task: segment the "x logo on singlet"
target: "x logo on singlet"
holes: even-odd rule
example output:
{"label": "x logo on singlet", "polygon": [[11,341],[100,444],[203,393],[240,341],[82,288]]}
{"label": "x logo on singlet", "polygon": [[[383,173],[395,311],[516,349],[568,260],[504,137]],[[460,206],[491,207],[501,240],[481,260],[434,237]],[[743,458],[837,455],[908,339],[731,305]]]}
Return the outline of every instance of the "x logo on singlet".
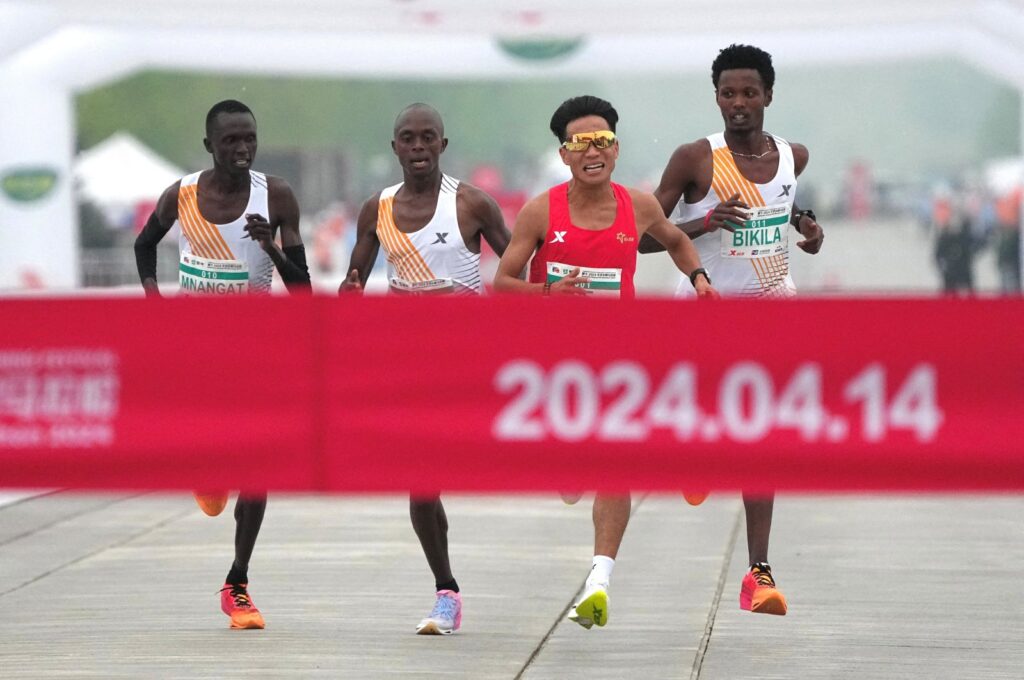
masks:
{"label": "x logo on singlet", "polygon": [[446,244],[446,238],[448,234],[447,232],[441,233],[435,232],[437,239],[430,245],[439,244]]}
{"label": "x logo on singlet", "polygon": [[782,192],[777,196],[780,197],[789,196],[792,185],[782,185]]}
{"label": "x logo on singlet", "polygon": [[564,237],[568,231],[553,231],[553,239],[549,243],[565,243]]}

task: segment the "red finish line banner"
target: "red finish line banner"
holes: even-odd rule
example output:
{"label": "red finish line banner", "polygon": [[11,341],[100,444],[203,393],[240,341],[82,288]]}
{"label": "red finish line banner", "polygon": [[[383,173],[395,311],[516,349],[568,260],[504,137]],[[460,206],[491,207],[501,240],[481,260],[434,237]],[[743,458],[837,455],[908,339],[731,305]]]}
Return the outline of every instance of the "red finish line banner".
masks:
{"label": "red finish line banner", "polygon": [[0,302],[0,486],[122,488],[258,488],[324,491],[544,491],[568,488],[882,490],[1018,490],[1024,488],[1024,425],[1018,415],[1024,400],[1024,300],[895,300],[744,302],[562,300],[524,296],[473,299],[319,298],[124,300],[20,300]]}

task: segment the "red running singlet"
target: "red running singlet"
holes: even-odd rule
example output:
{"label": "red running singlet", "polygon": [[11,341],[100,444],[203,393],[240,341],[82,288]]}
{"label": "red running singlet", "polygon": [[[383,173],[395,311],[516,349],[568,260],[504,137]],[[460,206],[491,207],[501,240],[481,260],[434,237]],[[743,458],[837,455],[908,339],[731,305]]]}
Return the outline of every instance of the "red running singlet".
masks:
{"label": "red running singlet", "polygon": [[565,275],[564,269],[577,267],[600,270],[592,275],[589,287],[596,293],[603,292],[613,294],[618,288],[620,298],[631,299],[635,297],[634,278],[638,248],[638,240],[632,201],[627,188],[611,182],[616,202],[616,218],[609,227],[597,230],[580,228],[572,224],[568,202],[568,182],[549,189],[549,225],[544,242],[534,255],[530,268],[529,282],[543,283],[549,280],[549,270],[562,273],[552,274],[551,279],[556,281]]}

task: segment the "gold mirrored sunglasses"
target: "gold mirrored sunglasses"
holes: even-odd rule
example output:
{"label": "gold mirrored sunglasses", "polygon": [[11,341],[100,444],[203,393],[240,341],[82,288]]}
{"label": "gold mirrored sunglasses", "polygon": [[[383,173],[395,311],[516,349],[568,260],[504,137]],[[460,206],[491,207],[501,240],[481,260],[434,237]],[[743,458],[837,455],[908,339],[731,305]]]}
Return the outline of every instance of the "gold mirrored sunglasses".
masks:
{"label": "gold mirrored sunglasses", "polygon": [[569,151],[580,152],[587,150],[591,143],[598,149],[606,149],[612,146],[616,142],[616,137],[614,132],[607,130],[576,134],[566,141],[562,143],[562,147]]}

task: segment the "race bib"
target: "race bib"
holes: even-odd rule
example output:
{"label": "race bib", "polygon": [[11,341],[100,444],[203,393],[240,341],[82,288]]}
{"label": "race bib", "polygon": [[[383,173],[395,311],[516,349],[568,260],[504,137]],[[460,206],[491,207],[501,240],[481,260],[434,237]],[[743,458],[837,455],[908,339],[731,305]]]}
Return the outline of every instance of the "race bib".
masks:
{"label": "race bib", "polygon": [[750,217],[740,225],[731,224],[736,227],[732,233],[724,229],[720,230],[721,252],[722,257],[753,259],[786,253],[788,249],[788,228],[791,208],[787,205],[765,207],[756,207],[749,210]]}
{"label": "race bib", "polygon": [[441,278],[422,281],[411,282],[397,277],[390,278],[390,292],[398,294],[452,294],[455,290],[454,281],[450,278]]}
{"label": "race bib", "polygon": [[246,263],[236,260],[214,260],[199,257],[189,253],[181,253],[179,267],[179,284],[181,293],[189,295],[233,295],[248,293],[249,273]]}
{"label": "race bib", "polygon": [[[589,282],[581,286],[590,294],[614,297],[620,297],[621,291],[622,270],[618,268],[595,268],[579,267],[580,271],[579,276],[588,278]],[[548,261],[546,269],[547,273],[546,279],[547,283],[552,284],[565,278],[577,267]]]}

